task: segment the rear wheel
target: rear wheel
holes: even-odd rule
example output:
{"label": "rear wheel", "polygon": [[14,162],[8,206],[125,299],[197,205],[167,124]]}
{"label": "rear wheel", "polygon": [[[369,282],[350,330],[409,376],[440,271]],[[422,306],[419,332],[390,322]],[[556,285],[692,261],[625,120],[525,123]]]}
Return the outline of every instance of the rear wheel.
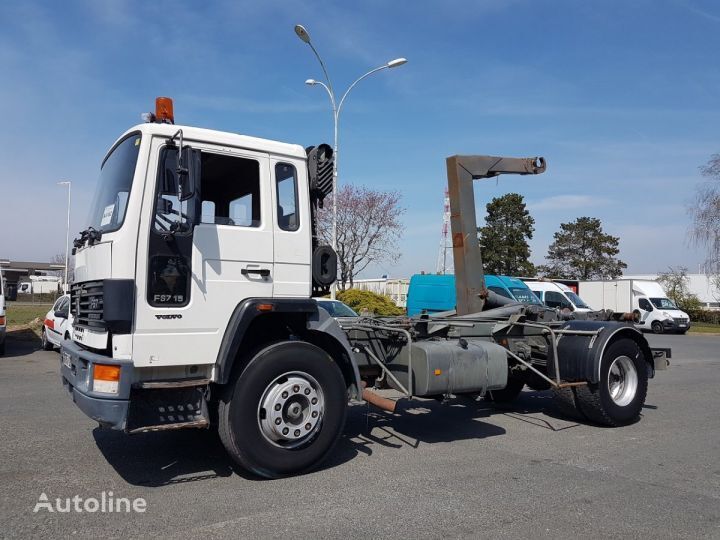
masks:
{"label": "rear wheel", "polygon": [[53,349],[53,345],[48,339],[46,329],[44,325],[41,332],[41,339],[42,349],[46,351],[49,351]]}
{"label": "rear wheel", "polygon": [[621,339],[609,346],[601,359],[599,384],[593,384],[574,388],[576,405],[585,417],[594,422],[610,426],[618,426],[630,424],[638,420],[647,395],[648,375],[645,359],[636,342],[630,339]]}
{"label": "rear wheel", "polygon": [[219,405],[219,433],[226,450],[240,466],[257,475],[269,478],[275,478],[304,472],[318,465],[329,453],[341,435],[345,420],[347,404],[347,390],[340,368],[325,351],[309,343],[294,341],[287,341],[270,345],[255,354],[243,371],[230,383]]}

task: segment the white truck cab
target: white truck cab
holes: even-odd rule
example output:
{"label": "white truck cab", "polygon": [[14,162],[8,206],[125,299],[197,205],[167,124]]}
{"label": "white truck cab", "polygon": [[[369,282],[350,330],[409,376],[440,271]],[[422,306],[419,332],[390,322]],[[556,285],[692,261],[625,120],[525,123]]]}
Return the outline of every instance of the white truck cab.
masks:
{"label": "white truck cab", "polygon": [[525,282],[532,291],[546,306],[563,310],[568,310],[580,313],[587,313],[593,310],[571,289],[565,284],[548,280],[532,280],[526,279]]}

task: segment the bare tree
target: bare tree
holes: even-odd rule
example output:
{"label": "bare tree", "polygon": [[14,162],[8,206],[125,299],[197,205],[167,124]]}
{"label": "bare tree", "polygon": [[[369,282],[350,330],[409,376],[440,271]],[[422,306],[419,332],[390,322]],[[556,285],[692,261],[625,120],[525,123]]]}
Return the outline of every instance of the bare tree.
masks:
{"label": "bare tree", "polygon": [[699,168],[701,173],[707,180],[697,188],[694,202],[689,209],[692,220],[690,235],[697,245],[705,247],[706,251],[706,274],[713,276],[720,275],[720,154],[713,154],[707,164]]}
{"label": "bare tree", "polygon": [[[403,233],[403,226],[400,219],[405,210],[400,205],[401,196],[399,192],[375,190],[362,186],[345,185],[338,191],[337,232],[337,251],[340,275],[339,280],[341,290],[345,290],[348,284],[352,288],[355,277],[370,264],[391,258],[395,260],[399,257],[397,242]],[[319,213],[319,234],[329,246],[332,242],[332,201],[328,198],[324,207]]]}
{"label": "bare tree", "polygon": [[[52,256],[50,260],[50,264],[65,265],[65,253],[59,253]],[[74,256],[71,255],[69,259],[68,270],[68,282],[71,283],[74,281]],[[57,270],[52,273],[62,280],[65,278],[64,271],[64,267],[62,270]]]}

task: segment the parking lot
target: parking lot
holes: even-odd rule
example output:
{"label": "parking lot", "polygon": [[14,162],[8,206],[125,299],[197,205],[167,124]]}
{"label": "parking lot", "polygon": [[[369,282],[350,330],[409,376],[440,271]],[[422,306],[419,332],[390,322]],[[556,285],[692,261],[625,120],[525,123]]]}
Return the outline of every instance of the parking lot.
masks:
{"label": "parking lot", "polygon": [[[213,432],[191,430],[128,436],[100,429],[70,402],[59,381],[59,354],[41,351],[33,342],[9,342],[6,356],[0,358],[0,534],[4,537],[126,537],[132,535],[223,538],[312,537],[542,537],[720,537],[720,336],[647,336],[653,346],[674,348],[671,368],[652,379],[642,421],[618,430],[578,424],[558,416],[547,393],[525,391],[512,408],[498,409],[486,403],[459,399],[446,404],[421,399],[402,406],[396,416],[359,406],[352,406],[342,441],[321,469],[303,476],[273,481],[251,479],[234,469]],[[131,499],[142,497],[148,503],[145,513],[32,512],[42,493],[53,499],[99,497],[103,491]]]}

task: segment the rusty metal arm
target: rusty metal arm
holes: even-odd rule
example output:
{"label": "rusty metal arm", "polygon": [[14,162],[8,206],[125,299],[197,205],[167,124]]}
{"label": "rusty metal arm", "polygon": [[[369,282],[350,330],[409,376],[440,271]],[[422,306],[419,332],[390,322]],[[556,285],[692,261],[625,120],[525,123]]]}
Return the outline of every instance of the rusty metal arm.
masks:
{"label": "rusty metal arm", "polygon": [[447,157],[448,190],[450,202],[454,265],[456,280],[457,315],[465,315],[482,311],[486,294],[481,253],[477,233],[473,180],[495,177],[501,174],[539,174],[545,171],[546,167],[545,159],[541,157],[525,158],[517,158],[486,156],[456,156]]}

